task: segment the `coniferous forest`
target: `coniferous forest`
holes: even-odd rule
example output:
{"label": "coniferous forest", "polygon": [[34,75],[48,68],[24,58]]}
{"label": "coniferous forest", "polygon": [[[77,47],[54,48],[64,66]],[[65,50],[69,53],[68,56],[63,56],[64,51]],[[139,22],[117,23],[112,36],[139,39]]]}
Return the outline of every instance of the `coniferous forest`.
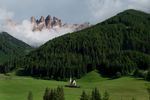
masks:
{"label": "coniferous forest", "polygon": [[0,67],[4,69],[0,71],[5,73],[15,69],[21,69],[19,73],[26,75],[43,78],[50,79],[65,79],[71,77],[79,78],[85,74],[93,70],[97,69],[102,76],[113,77],[120,77],[126,75],[133,75],[137,77],[142,77],[146,79],[146,80],[150,80],[150,21],[150,15],[140,11],[132,10],[127,10],[101,23],[94,25],[89,28],[76,32],[67,34],[63,36],[51,40],[39,48],[32,51],[24,57],[17,59],[11,60]]}
{"label": "coniferous forest", "polygon": [[4,72],[5,69],[5,71],[8,70],[3,68],[5,67],[3,67],[5,63],[11,60],[14,60],[19,58],[29,53],[30,50],[31,52],[32,48],[32,47],[25,43],[17,39],[5,32],[1,32],[0,35],[0,72]]}

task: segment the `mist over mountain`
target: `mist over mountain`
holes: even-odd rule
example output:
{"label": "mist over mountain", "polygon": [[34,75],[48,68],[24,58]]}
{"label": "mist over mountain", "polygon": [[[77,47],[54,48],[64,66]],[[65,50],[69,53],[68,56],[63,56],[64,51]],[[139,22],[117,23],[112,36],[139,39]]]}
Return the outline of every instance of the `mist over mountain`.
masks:
{"label": "mist over mountain", "polygon": [[17,22],[13,20],[13,13],[9,12],[8,12],[5,10],[2,9],[0,10],[3,16],[0,19],[0,31],[3,32],[3,31],[6,32],[11,35],[19,39],[32,46],[37,47],[52,39],[65,34],[68,33],[78,31],[82,29],[86,28],[90,26],[89,23],[77,24],[73,24],[63,23],[60,18],[59,20],[57,17],[51,17],[50,15],[45,18],[42,15],[40,19],[36,19],[35,17],[32,17],[26,20],[24,20],[20,23],[17,23]]}

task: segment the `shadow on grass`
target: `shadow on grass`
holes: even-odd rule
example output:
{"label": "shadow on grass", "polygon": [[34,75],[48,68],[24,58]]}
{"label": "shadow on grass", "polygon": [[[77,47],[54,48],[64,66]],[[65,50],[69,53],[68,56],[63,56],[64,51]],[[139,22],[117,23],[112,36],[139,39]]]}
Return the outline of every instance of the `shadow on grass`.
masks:
{"label": "shadow on grass", "polygon": [[67,80],[68,79],[63,79],[59,78],[59,77],[55,79],[56,78],[46,76],[36,75],[30,75],[23,70],[25,69],[19,69],[16,71],[16,75],[19,76],[27,77],[31,77],[35,79],[45,80],[49,80],[62,81],[66,82]]}

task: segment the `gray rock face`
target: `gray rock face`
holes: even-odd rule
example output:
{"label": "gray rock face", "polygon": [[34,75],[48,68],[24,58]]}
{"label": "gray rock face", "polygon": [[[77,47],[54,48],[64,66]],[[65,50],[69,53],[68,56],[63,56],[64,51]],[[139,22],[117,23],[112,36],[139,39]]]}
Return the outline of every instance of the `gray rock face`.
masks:
{"label": "gray rock face", "polygon": [[38,30],[42,31],[45,27],[45,19],[42,15],[39,21],[38,20],[37,26]]}
{"label": "gray rock face", "polygon": [[69,28],[73,30],[73,31],[77,31],[81,30],[90,26],[89,23],[81,24],[62,24],[62,23],[61,19],[60,19],[56,17],[51,17],[49,14],[46,18],[43,16],[42,15],[40,19],[36,19],[36,18],[32,16],[31,19],[31,23],[33,26],[33,31],[42,31],[44,29],[48,29],[49,30],[57,28]]}
{"label": "gray rock face", "polygon": [[56,26],[61,27],[62,25],[62,24],[61,20],[55,17],[53,17],[53,19],[52,26],[55,27]]}
{"label": "gray rock face", "polygon": [[35,24],[36,22],[36,20],[34,16],[32,16],[31,19],[31,23]]}
{"label": "gray rock face", "polygon": [[50,15],[48,15],[45,20],[46,27],[47,29],[51,29],[52,27],[52,20]]}

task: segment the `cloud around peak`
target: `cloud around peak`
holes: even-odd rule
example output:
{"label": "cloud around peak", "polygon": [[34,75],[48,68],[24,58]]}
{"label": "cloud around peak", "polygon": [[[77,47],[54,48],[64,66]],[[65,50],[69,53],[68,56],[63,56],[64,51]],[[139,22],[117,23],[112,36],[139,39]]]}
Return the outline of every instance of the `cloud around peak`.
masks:
{"label": "cloud around peak", "polygon": [[32,46],[36,46],[35,47],[39,46],[52,39],[65,34],[74,31],[70,28],[66,28],[62,27],[58,29],[54,29],[48,30],[49,29],[44,29],[41,31],[33,31],[33,26],[29,20],[27,19],[23,20],[21,23],[17,23],[12,20],[14,15],[13,13],[6,10],[0,8],[0,31],[2,32],[4,31],[16,38],[23,41],[28,44]]}

